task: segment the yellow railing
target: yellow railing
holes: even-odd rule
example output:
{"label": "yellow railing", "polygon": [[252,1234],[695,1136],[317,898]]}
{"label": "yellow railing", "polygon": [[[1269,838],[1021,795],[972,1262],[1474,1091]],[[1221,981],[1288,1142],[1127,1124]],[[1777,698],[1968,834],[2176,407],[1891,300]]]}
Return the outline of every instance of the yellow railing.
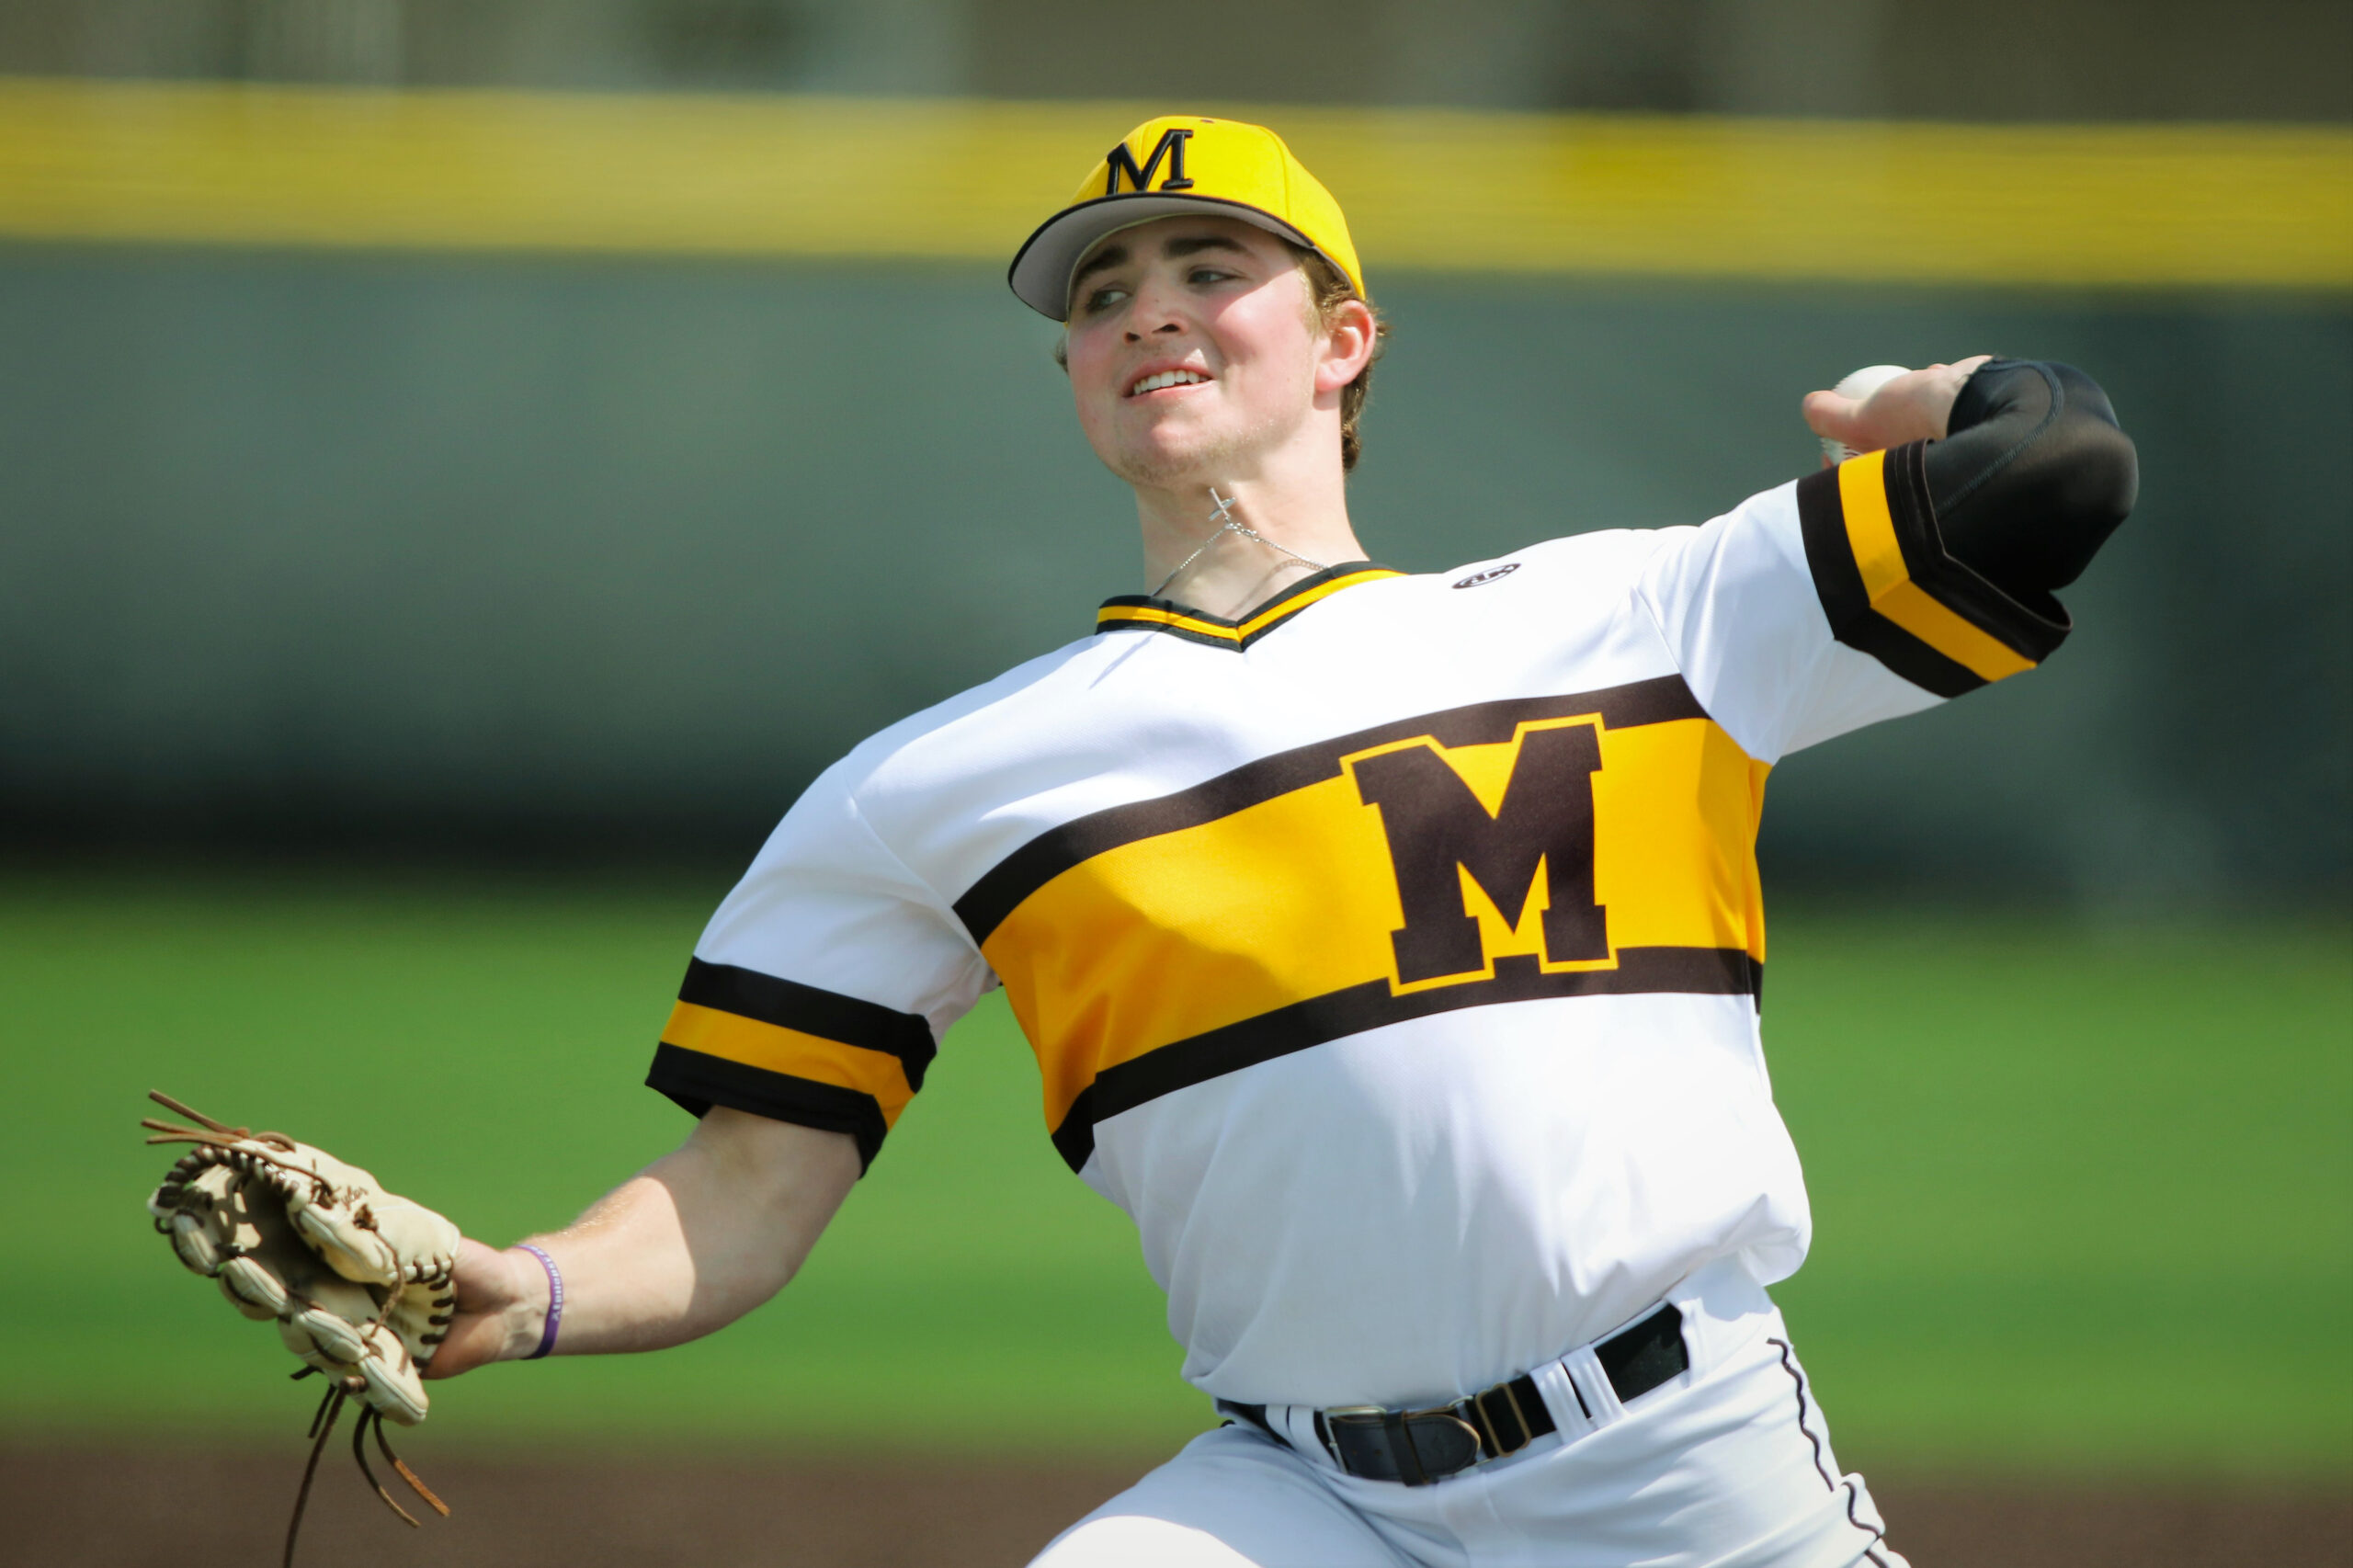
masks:
{"label": "yellow railing", "polygon": [[[54,241],[760,256],[863,256],[1003,261],[1111,141],[1157,107],[1140,104],[564,95],[0,79],[0,237]],[[1386,270],[1655,275],[1975,285],[2353,288],[2353,130],[2272,126],[2014,126],[1228,107],[1278,127],[1346,205],[1375,287]]]}

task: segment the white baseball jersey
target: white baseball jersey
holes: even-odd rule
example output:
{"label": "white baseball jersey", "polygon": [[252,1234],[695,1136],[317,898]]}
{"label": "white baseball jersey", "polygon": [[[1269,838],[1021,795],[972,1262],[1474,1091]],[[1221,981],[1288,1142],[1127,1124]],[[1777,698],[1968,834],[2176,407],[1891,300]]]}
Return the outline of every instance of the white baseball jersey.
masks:
{"label": "white baseball jersey", "polygon": [[696,1111],[715,1104],[853,1133],[869,1159],[920,1083],[938,1040],[987,987],[1001,983],[1040,1064],[1045,1128],[1078,1175],[1133,1218],[1195,1385],[1232,1401],[1317,1405],[1424,1403],[1487,1386],[1623,1324],[1704,1262],[1736,1256],[1762,1283],[1795,1270],[1810,1238],[1801,1168],[1770,1096],[1756,1021],[1766,940],[1753,846],[1769,765],[1790,751],[2030,666],[2067,629],[2003,595],[1941,551],[1914,448],[1869,456],[1756,497],[1704,527],[1583,534],[1437,576],[1342,565],[1302,582],[1239,623],[1139,597],[1108,602],[1094,634],[882,732],[823,775],[790,812],[703,935],[649,1082]]}

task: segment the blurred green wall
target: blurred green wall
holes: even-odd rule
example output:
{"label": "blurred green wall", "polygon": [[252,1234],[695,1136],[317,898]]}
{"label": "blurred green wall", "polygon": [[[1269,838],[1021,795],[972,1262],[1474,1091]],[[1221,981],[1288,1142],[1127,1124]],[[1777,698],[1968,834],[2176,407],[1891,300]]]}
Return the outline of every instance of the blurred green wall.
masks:
{"label": "blurred green wall", "polygon": [[[991,268],[132,252],[23,245],[0,257],[0,812],[15,848],[320,846],[743,858],[813,771],[879,724],[1086,631],[1097,599],[1139,587],[1130,502],[1084,449],[1048,353],[1054,330],[1017,305]],[[1379,377],[1353,502],[1363,538],[1390,564],[1430,570],[1586,528],[1698,521],[1813,464],[1796,399],[1858,364],[1997,351],[2075,361],[2107,384],[2143,455],[2143,506],[2070,601],[2081,631],[2044,671],[1939,712],[1790,760],[1773,781],[1767,845],[1775,879],[2140,904],[2341,896],[2353,876],[2353,512],[2344,481],[2353,415],[2353,308],[2339,295],[2041,295],[1390,277],[1381,295],[1397,333]]]}

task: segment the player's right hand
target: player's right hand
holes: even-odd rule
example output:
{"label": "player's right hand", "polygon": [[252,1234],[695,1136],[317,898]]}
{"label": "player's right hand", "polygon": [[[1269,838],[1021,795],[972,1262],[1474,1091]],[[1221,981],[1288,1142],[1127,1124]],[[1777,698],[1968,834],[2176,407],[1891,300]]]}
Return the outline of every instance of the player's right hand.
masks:
{"label": "player's right hand", "polygon": [[1809,392],[1802,403],[1805,421],[1817,436],[1842,442],[1859,454],[1886,449],[1915,441],[1946,437],[1950,412],[1968,379],[1993,357],[1979,354],[1950,364],[1938,364],[1894,377],[1876,388],[1867,398],[1856,400],[1828,390]]}
{"label": "player's right hand", "polygon": [[545,1320],[549,1290],[546,1272],[529,1254],[517,1251],[502,1252],[470,1238],[460,1238],[454,1272],[456,1304],[448,1335],[424,1375],[430,1380],[447,1379],[496,1360],[521,1358],[537,1347]]}

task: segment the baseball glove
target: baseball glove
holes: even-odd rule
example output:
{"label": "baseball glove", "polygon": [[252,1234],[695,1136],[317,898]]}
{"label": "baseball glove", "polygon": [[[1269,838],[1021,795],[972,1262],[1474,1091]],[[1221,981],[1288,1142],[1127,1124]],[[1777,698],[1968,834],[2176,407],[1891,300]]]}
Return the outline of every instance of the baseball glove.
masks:
{"label": "baseball glove", "polygon": [[306,1365],[294,1377],[324,1376],[328,1385],[312,1422],[313,1447],[286,1539],[285,1562],[289,1566],[317,1463],[347,1400],[361,1401],[351,1446],[362,1471],[381,1500],[413,1527],[419,1522],[388,1494],[369,1465],[364,1443],[370,1432],[387,1461],[426,1504],[446,1517],[449,1510],[393,1453],[382,1429],[386,1419],[409,1426],[423,1422],[430,1403],[419,1374],[446,1335],[453,1298],[451,1280],[460,1232],[443,1216],[382,1188],[369,1173],[281,1134],[227,1126],[157,1092],[149,1097],[196,1125],[143,1119],[152,1143],[188,1142],[197,1145],[173,1165],[148,1201],[149,1213],[187,1268],[214,1279],[230,1303],[249,1319],[274,1322],[284,1346]]}

